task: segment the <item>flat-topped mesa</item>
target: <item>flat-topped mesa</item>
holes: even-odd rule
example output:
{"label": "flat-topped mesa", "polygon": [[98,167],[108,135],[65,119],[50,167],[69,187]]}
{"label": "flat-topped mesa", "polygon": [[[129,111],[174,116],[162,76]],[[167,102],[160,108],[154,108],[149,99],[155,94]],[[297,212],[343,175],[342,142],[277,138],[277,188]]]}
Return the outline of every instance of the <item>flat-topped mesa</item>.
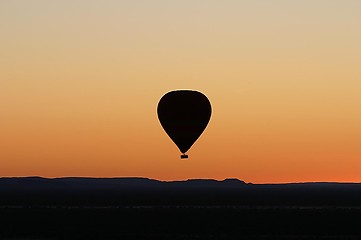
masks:
{"label": "flat-topped mesa", "polygon": [[236,178],[227,178],[225,179],[221,182],[229,186],[235,186],[246,185],[247,183],[243,181]]}

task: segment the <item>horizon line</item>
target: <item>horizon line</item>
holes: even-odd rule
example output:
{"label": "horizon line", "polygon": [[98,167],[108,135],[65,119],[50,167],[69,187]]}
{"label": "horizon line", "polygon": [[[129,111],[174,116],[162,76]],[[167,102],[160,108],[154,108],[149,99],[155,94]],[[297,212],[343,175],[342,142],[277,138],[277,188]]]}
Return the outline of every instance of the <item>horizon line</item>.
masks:
{"label": "horizon line", "polygon": [[208,178],[192,178],[177,180],[161,180],[149,177],[133,176],[100,177],[88,176],[71,176],[51,177],[47,177],[36,175],[31,175],[27,176],[0,176],[0,179],[13,178],[13,179],[18,178],[28,179],[31,178],[36,178],[52,180],[61,179],[73,178],[82,179],[142,179],[155,181],[162,182],[183,182],[195,180],[214,181],[221,182],[229,180],[238,181],[248,185],[271,185],[294,184],[311,184],[309,183],[320,184],[361,184],[361,182],[357,182],[335,181],[310,181],[288,182],[273,182],[257,183],[247,182],[241,179],[233,177],[230,177],[219,180],[220,179]]}

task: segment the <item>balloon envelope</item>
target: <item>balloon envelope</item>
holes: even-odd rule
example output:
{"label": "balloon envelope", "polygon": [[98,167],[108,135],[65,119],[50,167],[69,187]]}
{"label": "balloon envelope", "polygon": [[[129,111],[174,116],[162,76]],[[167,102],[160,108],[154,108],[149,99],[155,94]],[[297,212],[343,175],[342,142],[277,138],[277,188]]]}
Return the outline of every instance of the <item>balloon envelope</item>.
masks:
{"label": "balloon envelope", "polygon": [[211,105],[207,97],[203,94],[197,91],[187,90],[177,90],[166,93],[160,100],[158,104],[157,111],[159,120],[164,130],[177,146],[183,154],[188,151],[197,139],[198,139],[205,129],[210,119],[212,110],[211,109]]}

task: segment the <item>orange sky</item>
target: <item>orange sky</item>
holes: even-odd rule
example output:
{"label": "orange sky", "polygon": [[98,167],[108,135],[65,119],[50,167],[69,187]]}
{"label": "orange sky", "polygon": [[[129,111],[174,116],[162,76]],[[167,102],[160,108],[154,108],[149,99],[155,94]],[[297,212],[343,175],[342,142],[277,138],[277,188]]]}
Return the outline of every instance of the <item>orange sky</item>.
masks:
{"label": "orange sky", "polygon": [[[361,182],[361,0],[335,0],[299,1],[276,0],[270,1],[220,1],[216,0],[176,1],[161,0],[147,1],[97,1],[79,0],[71,1],[0,1],[0,176],[24,176],[35,175],[47,177],[78,176],[107,177],[139,176],[165,180],[196,178],[210,178],[221,179],[232,177],[255,183],[319,181]],[[191,157],[186,161],[179,160],[180,152],[160,126],[156,113],[157,102],[165,93],[175,89],[196,89],[206,94],[212,103],[213,115],[205,132],[188,153]]]}

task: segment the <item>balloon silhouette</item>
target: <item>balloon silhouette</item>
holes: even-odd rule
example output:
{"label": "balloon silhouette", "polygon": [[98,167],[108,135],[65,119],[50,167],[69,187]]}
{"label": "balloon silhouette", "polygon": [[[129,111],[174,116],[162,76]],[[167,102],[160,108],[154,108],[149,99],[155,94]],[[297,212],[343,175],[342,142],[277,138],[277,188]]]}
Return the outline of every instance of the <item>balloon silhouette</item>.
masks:
{"label": "balloon silhouette", "polygon": [[160,100],[157,109],[158,118],[163,128],[168,135],[177,146],[182,153],[181,158],[188,158],[188,155],[185,154],[204,131],[210,119],[212,110],[210,102],[206,96],[198,91],[186,90],[177,90],[166,93]]}

